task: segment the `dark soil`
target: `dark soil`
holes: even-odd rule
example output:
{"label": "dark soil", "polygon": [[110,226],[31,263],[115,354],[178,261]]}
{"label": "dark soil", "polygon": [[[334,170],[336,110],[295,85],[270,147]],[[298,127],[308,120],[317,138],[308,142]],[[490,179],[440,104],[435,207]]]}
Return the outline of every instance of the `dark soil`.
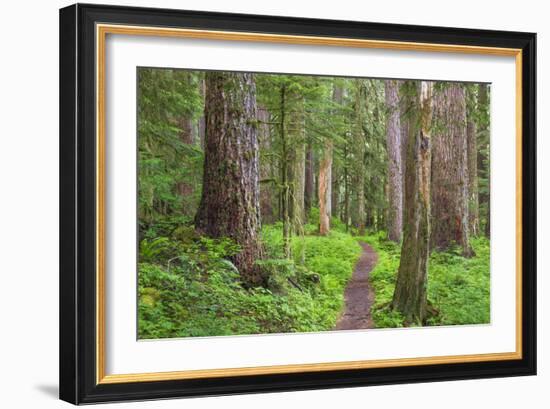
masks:
{"label": "dark soil", "polygon": [[374,300],[374,293],[369,282],[369,274],[376,264],[379,257],[372,247],[365,243],[360,243],[363,249],[363,252],[355,267],[353,274],[345,290],[345,310],[336,323],[335,330],[348,330],[373,328],[374,324],[372,320],[370,310]]}

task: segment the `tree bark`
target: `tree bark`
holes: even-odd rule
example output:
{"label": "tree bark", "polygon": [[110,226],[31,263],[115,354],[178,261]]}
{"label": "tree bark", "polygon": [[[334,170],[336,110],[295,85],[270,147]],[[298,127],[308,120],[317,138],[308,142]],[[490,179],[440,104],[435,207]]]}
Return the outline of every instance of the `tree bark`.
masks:
{"label": "tree bark", "polygon": [[411,118],[407,143],[407,157],[405,173],[404,222],[403,239],[400,262],[395,289],[392,302],[392,308],[398,311],[403,315],[406,325],[417,323],[423,323],[426,317],[427,292],[427,278],[429,251],[430,211],[431,147],[430,129],[432,110],[432,82],[421,82],[419,90],[417,83],[413,81],[408,81],[403,85],[412,95],[416,94],[414,103],[407,107],[410,111]]}
{"label": "tree bark", "polygon": [[402,162],[400,118],[398,87],[398,82],[394,80],[385,80],[385,96],[387,112],[386,121],[386,143],[388,155],[388,198],[389,202],[387,226],[389,239],[395,242],[400,242],[402,233],[403,191]]}
{"label": "tree bark", "polygon": [[263,257],[263,250],[260,242],[259,175],[259,154],[256,124],[256,92],[253,74],[206,72],[205,115],[206,130],[205,135],[205,155],[202,198],[195,220],[196,230],[213,238],[229,237],[240,246],[240,251],[231,259],[239,270],[244,283],[250,286],[264,285],[261,273],[255,262]]}
{"label": "tree bark", "polygon": [[434,248],[441,250],[449,249],[453,244],[460,246],[463,255],[468,257],[474,255],[469,243],[468,170],[466,119],[466,104],[464,87],[458,83],[445,84],[443,89],[436,91],[434,95],[434,123],[432,161],[432,203],[433,227],[431,240]]}

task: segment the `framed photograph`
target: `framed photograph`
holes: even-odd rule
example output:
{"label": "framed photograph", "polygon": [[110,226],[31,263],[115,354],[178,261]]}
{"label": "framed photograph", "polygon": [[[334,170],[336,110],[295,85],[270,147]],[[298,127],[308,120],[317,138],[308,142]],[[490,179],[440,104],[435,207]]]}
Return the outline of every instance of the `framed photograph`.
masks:
{"label": "framed photograph", "polygon": [[535,74],[536,34],[527,33],[93,5],[73,5],[60,10],[60,399],[77,404],[97,402],[342,387],[536,374],[536,307]]}

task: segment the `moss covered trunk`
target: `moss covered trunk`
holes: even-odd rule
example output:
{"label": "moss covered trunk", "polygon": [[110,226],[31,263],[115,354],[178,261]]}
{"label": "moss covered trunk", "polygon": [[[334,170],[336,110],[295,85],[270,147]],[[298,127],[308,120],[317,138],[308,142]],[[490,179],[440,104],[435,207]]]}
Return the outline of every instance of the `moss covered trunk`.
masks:
{"label": "moss covered trunk", "polygon": [[426,317],[427,289],[427,275],[429,251],[430,213],[431,144],[430,129],[432,110],[431,104],[432,96],[432,83],[422,82],[419,90],[416,82],[408,81],[403,85],[409,94],[417,97],[409,99],[411,103],[408,109],[410,113],[410,119],[409,134],[407,140],[407,158],[405,172],[404,223],[403,238],[400,261],[396,285],[391,306],[403,315],[407,324],[422,323]]}
{"label": "moss covered trunk", "polygon": [[262,248],[260,243],[259,174],[259,153],[256,125],[256,97],[255,82],[252,74],[210,72],[206,73],[205,114],[206,129],[205,136],[205,156],[202,197],[195,221],[196,230],[213,238],[228,237],[234,240],[241,248],[240,252],[234,256],[232,260],[240,272],[243,281],[250,285],[262,285],[261,275],[254,262],[262,257]]}

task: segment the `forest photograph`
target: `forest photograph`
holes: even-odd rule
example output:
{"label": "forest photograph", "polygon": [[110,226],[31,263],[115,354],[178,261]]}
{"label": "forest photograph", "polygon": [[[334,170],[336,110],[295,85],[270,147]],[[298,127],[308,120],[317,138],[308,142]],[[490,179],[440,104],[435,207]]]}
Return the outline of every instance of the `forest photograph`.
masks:
{"label": "forest photograph", "polygon": [[419,80],[362,78],[137,67],[138,222],[138,339],[178,338],[459,325],[490,324],[490,84]]}

